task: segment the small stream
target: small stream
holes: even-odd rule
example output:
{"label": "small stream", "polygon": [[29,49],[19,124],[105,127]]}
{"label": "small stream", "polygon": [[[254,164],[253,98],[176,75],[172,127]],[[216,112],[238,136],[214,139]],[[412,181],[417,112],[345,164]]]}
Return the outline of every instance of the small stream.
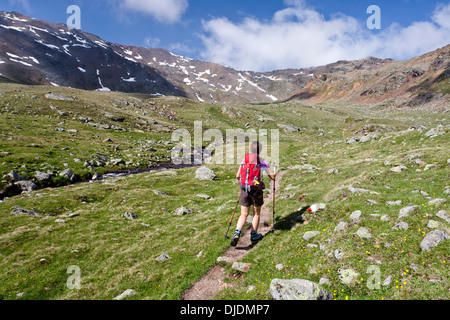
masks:
{"label": "small stream", "polygon": [[[111,178],[128,176],[129,175],[155,171],[174,170],[189,168],[194,167],[199,167],[200,165],[192,163],[193,164],[175,164],[172,162],[164,162],[156,164],[150,167],[145,167],[133,168],[125,169],[113,170],[108,171],[100,176],[96,180],[90,179],[81,181],[77,181],[66,185],[85,183],[90,183],[94,181],[103,180]],[[4,194],[0,194],[0,203],[4,202],[7,199],[20,194],[23,192],[19,188],[15,187],[13,189],[9,190],[8,195]],[[47,186],[50,188],[59,188],[67,185],[62,186]],[[46,190],[44,188],[37,190]]]}

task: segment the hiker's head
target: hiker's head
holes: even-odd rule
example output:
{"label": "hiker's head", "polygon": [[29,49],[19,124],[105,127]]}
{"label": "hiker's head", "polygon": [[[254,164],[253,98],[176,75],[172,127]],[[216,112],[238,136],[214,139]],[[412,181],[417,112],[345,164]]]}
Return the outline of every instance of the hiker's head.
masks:
{"label": "hiker's head", "polygon": [[255,141],[250,145],[250,149],[252,153],[255,153],[259,155],[262,150],[262,145],[259,141]]}

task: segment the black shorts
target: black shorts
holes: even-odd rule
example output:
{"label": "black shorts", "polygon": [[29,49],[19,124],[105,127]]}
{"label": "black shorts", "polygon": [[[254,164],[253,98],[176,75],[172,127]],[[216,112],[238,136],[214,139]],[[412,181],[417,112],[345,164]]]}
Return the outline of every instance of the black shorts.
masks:
{"label": "black shorts", "polygon": [[263,205],[264,203],[263,195],[263,191],[261,190],[257,190],[254,192],[250,192],[250,194],[248,194],[243,190],[241,188],[240,198],[240,202],[241,206],[248,207],[252,206],[259,207]]}

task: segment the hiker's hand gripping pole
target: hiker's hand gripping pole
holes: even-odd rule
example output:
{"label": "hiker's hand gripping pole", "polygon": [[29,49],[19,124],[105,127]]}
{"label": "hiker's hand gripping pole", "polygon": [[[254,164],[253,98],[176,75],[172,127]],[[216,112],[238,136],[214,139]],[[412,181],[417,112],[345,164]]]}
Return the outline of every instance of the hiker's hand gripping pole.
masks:
{"label": "hiker's hand gripping pole", "polygon": [[239,200],[240,196],[239,196],[237,201],[236,204],[233,214],[229,223],[229,225],[227,231],[225,235],[225,239],[229,238],[228,235],[228,233],[230,229],[231,225],[235,215],[235,213],[237,209],[239,202]]}

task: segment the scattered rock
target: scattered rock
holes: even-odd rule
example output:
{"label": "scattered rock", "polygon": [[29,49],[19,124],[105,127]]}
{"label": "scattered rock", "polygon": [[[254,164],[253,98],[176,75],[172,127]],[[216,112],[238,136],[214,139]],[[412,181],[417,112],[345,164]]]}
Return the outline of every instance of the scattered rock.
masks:
{"label": "scattered rock", "polygon": [[14,185],[17,186],[20,190],[25,191],[32,191],[40,189],[38,188],[40,187],[31,181],[17,181],[19,182],[15,182]]}
{"label": "scattered rock", "polygon": [[428,228],[433,229],[439,228],[440,225],[439,222],[438,222],[434,220],[429,220],[428,224],[427,225]]}
{"label": "scattered rock", "polygon": [[73,175],[73,174],[72,170],[68,168],[69,169],[66,169],[61,172],[60,172],[59,176],[63,177],[64,178],[71,179]]}
{"label": "scattered rock", "polygon": [[320,278],[319,283],[319,285],[331,285],[331,281],[329,279],[325,278]]}
{"label": "scattered rock", "polygon": [[162,254],[158,257],[155,259],[158,261],[165,261],[171,259],[169,255],[167,254],[169,253],[164,253]]}
{"label": "scattered rock", "polygon": [[445,133],[444,127],[441,125],[440,125],[436,128],[434,128],[425,133],[425,137],[431,137],[429,138],[436,137],[442,135],[446,134]]}
{"label": "scattered rock", "polygon": [[444,220],[448,223],[450,223],[450,215],[446,212],[448,211],[442,210],[440,211],[435,215],[438,217]]}
{"label": "scattered rock", "polygon": [[125,163],[126,162],[122,159],[121,158],[117,159],[112,159],[110,160],[111,164],[115,166],[120,165],[124,165]]}
{"label": "scattered rock", "polygon": [[308,231],[304,233],[303,238],[305,240],[309,240],[314,237],[318,236],[320,233],[320,231]]}
{"label": "scattered rock", "polygon": [[361,238],[363,238],[368,239],[372,237],[372,235],[368,229],[363,227],[362,227],[357,230],[356,235],[357,235]]}
{"label": "scattered rock", "polygon": [[403,219],[401,218],[407,217],[414,212],[420,209],[420,206],[416,205],[412,206],[410,206],[400,209],[398,219]]}
{"label": "scattered rock", "polygon": [[450,238],[450,236],[444,231],[439,229],[430,232],[427,234],[420,244],[422,251],[428,251],[439,244],[440,243]]}
{"label": "scattered rock", "polygon": [[234,262],[234,258],[233,257],[221,256],[222,257],[218,257],[216,260],[217,263],[222,262],[230,263]]}
{"label": "scattered rock", "polygon": [[112,299],[115,300],[123,300],[132,296],[136,295],[138,293],[132,289],[129,289]]}
{"label": "scattered rock", "polygon": [[391,284],[392,280],[392,275],[391,277],[390,275],[386,277],[384,281],[383,281],[381,285],[387,287],[385,286],[389,286]]}
{"label": "scattered rock", "polygon": [[35,174],[35,178],[39,181],[49,181],[51,178],[50,174],[38,171],[36,171]]}
{"label": "scattered rock", "polygon": [[360,192],[371,192],[370,190],[361,188],[349,187],[348,186],[348,190],[353,193]]}
{"label": "scattered rock", "polygon": [[432,205],[436,206],[441,205],[447,202],[447,200],[443,198],[437,198],[439,199],[434,199],[429,201],[428,204],[429,205],[431,206]]}
{"label": "scattered rock", "polygon": [[20,214],[26,214],[32,216],[40,216],[40,214],[34,211],[25,209],[18,206],[14,206],[12,209],[11,214],[15,214],[13,215]]}
{"label": "scattered rock", "polygon": [[91,179],[91,180],[95,181],[102,180],[103,177],[102,174],[101,174],[97,172],[95,172]]}
{"label": "scattered rock", "polygon": [[48,99],[56,100],[67,101],[74,101],[74,99],[70,97],[62,95],[63,94],[55,93],[50,93],[45,95],[45,97]]}
{"label": "scattered rock", "polygon": [[196,196],[200,198],[202,198],[206,200],[209,200],[214,199],[210,196],[205,194],[197,194]]}
{"label": "scattered rock", "polygon": [[358,211],[354,211],[350,216],[350,219],[354,221],[359,221],[359,219],[361,215],[362,214],[360,210],[356,210]]}
{"label": "scattered rock", "polygon": [[425,171],[429,170],[433,168],[435,168],[438,166],[435,164],[426,164],[423,170]]}
{"label": "scattered rock", "polygon": [[126,212],[123,214],[123,218],[124,216],[125,218],[130,220],[134,220],[138,218],[138,215],[131,212]]}
{"label": "scattered rock", "polygon": [[348,225],[347,222],[340,221],[342,222],[338,222],[340,223],[335,227],[334,232],[337,232],[345,229],[347,226]]}
{"label": "scattered rock", "polygon": [[407,230],[409,228],[409,224],[405,222],[402,221],[396,224],[391,228],[394,230],[400,230],[398,229]]}
{"label": "scattered rock", "polygon": [[201,166],[200,168],[196,170],[196,174],[195,178],[201,180],[218,180],[218,178],[214,172],[214,171],[209,168],[206,166]]}
{"label": "scattered rock", "polygon": [[182,216],[185,215],[189,214],[193,212],[194,211],[183,206],[178,208],[177,208],[173,214],[174,215]]}
{"label": "scattered rock", "polygon": [[284,267],[284,265],[282,264],[278,264],[274,267],[278,270],[281,271]]}
{"label": "scattered rock", "polygon": [[342,250],[338,249],[337,248],[334,252],[334,254],[335,258],[339,260],[343,258],[344,254],[344,252]]}
{"label": "scattered rock", "polygon": [[399,172],[407,170],[408,169],[404,166],[401,165],[397,166],[396,166],[390,169],[391,172],[394,172],[399,173]]}
{"label": "scattered rock", "polygon": [[170,195],[164,192],[157,190],[152,190],[153,193],[160,196],[170,196]]}
{"label": "scattered rock", "polygon": [[341,282],[341,283],[349,285],[353,284],[357,276],[358,278],[359,274],[360,273],[355,272],[354,270],[350,268],[346,269],[342,268],[339,268],[338,271],[338,276]]}
{"label": "scattered rock", "polygon": [[272,279],[270,286],[270,292],[272,296],[275,300],[333,300],[333,295],[329,292],[324,289],[319,285],[315,283],[308,280],[298,279],[287,280],[281,279]]}
{"label": "scattered rock", "polygon": [[105,114],[106,118],[110,119],[112,121],[118,122],[122,122],[126,119],[122,116],[117,116],[112,114],[108,112],[106,113]]}
{"label": "scattered rock", "polygon": [[11,177],[11,180],[16,182],[25,180],[20,174],[15,171],[12,171],[7,175],[10,179]]}
{"label": "scattered rock", "polygon": [[402,201],[401,200],[397,200],[395,201],[386,201],[386,205],[401,205],[402,203]]}
{"label": "scattered rock", "polygon": [[248,272],[251,264],[250,263],[238,262],[234,262],[232,266],[232,269],[242,272]]}
{"label": "scattered rock", "polygon": [[301,131],[301,129],[292,125],[278,124],[277,123],[277,127],[284,130],[287,133],[292,133]]}

